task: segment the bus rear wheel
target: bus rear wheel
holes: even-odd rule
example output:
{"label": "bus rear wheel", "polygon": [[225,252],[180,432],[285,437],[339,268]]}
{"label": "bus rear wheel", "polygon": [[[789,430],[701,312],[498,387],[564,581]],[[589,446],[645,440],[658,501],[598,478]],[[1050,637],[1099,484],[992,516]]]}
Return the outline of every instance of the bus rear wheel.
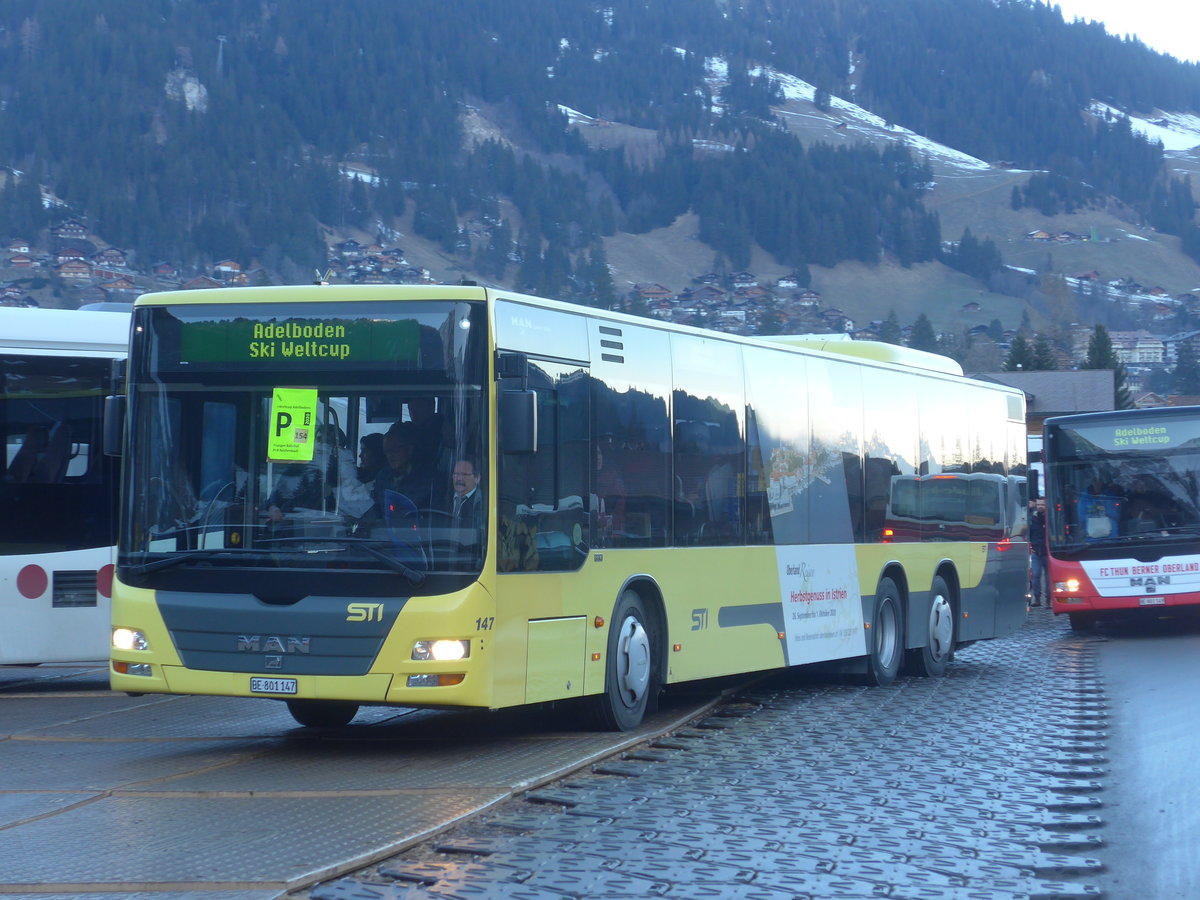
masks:
{"label": "bus rear wheel", "polygon": [[637,727],[643,719],[652,692],[657,690],[655,650],[644,602],[636,590],[628,589],[622,593],[610,625],[606,661],[605,689],[603,693],[590,699],[592,718],[598,727],[605,730],[629,731]]}
{"label": "bus rear wheel", "polygon": [[955,616],[951,592],[947,583],[941,576],[933,578],[930,594],[930,606],[927,619],[923,647],[907,650],[907,669],[913,674],[924,677],[936,677],[944,674],[953,655],[954,647]]}
{"label": "bus rear wheel", "polygon": [[360,705],[350,702],[340,701],[303,700],[286,700],[289,712],[300,725],[308,727],[325,727],[329,728],[345,726],[355,717]]}
{"label": "bus rear wheel", "polygon": [[868,649],[866,683],[873,686],[884,686],[892,683],[897,676],[904,655],[903,640],[903,618],[900,592],[893,579],[886,577],[880,580],[876,589],[874,610],[868,633]]}

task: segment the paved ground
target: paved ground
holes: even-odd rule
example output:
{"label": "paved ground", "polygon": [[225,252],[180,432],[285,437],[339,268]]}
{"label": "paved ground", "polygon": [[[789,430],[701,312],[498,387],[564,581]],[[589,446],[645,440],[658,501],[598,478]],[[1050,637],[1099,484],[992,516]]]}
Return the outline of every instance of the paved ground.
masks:
{"label": "paved ground", "polygon": [[914,900],[1004,900],[1100,896],[1089,877],[1099,874],[1107,712],[1091,639],[1076,637],[1042,610],[1036,610],[1017,636],[963,650],[944,679],[904,678],[886,690],[779,678],[739,694],[733,703],[707,719],[514,800],[376,866],[289,896],[317,900],[537,900],[666,898],[752,900],[843,900],[886,897]]}

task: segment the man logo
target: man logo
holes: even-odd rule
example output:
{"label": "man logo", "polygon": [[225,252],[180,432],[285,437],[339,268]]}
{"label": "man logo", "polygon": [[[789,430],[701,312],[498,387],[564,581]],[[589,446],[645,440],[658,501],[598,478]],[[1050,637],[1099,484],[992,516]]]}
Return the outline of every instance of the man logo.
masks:
{"label": "man logo", "polygon": [[346,621],[353,622],[368,622],[373,621],[382,622],[384,607],[383,603],[349,603],[347,607]]}
{"label": "man logo", "polygon": [[310,638],[303,636],[281,636],[239,635],[237,642],[237,652],[261,652],[275,654],[284,654],[295,653],[306,654],[310,652]]}

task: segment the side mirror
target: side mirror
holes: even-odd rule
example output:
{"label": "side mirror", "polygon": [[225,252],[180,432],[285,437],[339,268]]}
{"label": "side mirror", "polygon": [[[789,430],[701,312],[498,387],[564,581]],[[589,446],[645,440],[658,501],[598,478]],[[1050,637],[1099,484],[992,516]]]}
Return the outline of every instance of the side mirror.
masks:
{"label": "side mirror", "polygon": [[1039,471],[1035,469],[1031,469],[1028,473],[1028,484],[1029,498],[1032,500],[1041,499],[1040,479],[1040,475]]}
{"label": "side mirror", "polygon": [[532,454],[537,452],[537,403],[536,392],[529,389],[523,390],[502,390],[498,396],[498,407],[500,442],[501,451],[506,454]]}
{"label": "side mirror", "polygon": [[122,395],[111,395],[105,397],[103,409],[103,423],[102,444],[104,455],[112,457],[118,457],[122,455],[122,442],[124,430],[126,413],[126,397]]}

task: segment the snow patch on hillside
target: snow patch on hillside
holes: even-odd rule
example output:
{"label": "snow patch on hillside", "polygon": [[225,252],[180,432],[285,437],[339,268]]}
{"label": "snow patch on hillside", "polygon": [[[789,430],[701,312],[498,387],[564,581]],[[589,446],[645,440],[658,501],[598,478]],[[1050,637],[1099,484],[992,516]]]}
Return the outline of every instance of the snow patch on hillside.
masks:
{"label": "snow patch on hillside", "polygon": [[[917,153],[958,169],[981,170],[991,168],[987,162],[931,140],[900,126],[886,122],[883,118],[857,105],[838,97],[830,96],[829,113],[823,114],[832,127],[870,136],[884,135],[904,143]],[[813,102],[816,91],[814,86],[793,75],[770,69],[752,69],[751,74],[757,77],[765,73],[780,87],[786,100]]]}
{"label": "snow patch on hillside", "polygon": [[1150,140],[1156,140],[1162,143],[1165,151],[1188,151],[1200,145],[1200,115],[1156,111],[1148,116],[1129,114],[1099,101],[1094,101],[1088,110],[1098,116],[1128,116],[1133,131],[1142,134]]}

